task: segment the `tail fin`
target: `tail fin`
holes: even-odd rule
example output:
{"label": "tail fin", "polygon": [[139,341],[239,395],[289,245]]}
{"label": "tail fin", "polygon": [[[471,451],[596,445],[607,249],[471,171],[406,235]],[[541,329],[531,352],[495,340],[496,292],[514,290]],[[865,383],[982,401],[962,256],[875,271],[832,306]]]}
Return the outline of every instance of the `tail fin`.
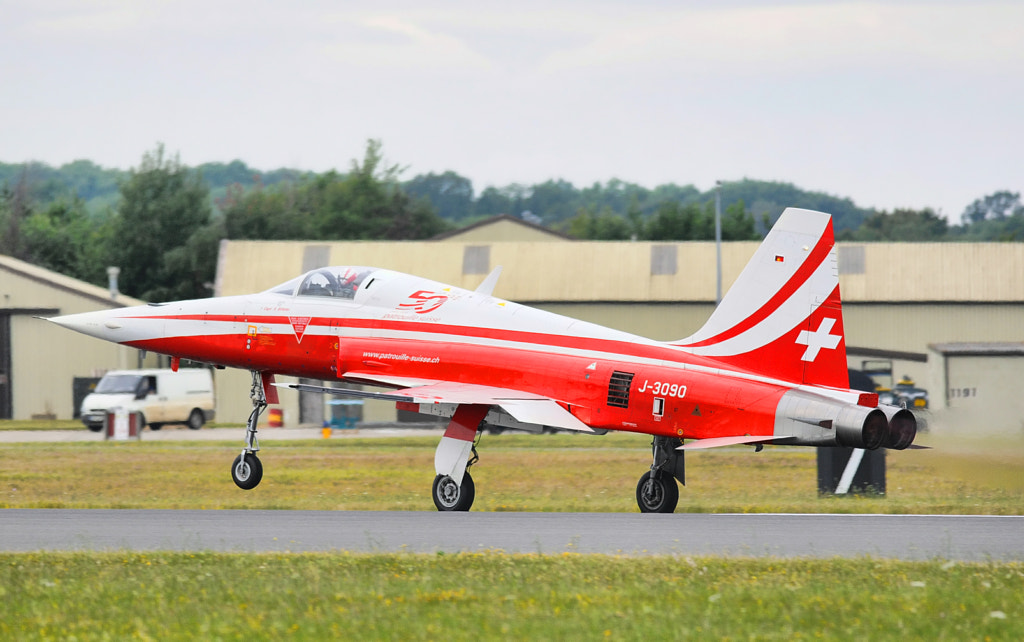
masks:
{"label": "tail fin", "polygon": [[796,383],[849,388],[845,340],[839,288],[837,259],[831,218],[828,214],[788,207],[784,212],[707,322],[696,334],[673,344],[744,370]]}

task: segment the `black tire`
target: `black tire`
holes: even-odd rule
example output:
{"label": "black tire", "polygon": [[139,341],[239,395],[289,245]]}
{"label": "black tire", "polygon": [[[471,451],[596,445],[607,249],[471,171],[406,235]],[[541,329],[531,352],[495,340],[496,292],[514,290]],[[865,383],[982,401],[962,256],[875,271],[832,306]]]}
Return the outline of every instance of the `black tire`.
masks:
{"label": "black tire", "polygon": [[157,423],[150,423],[149,426],[150,430],[155,431],[159,431],[163,426],[163,424]]}
{"label": "black tire", "polygon": [[186,423],[187,427],[193,430],[200,430],[204,424],[205,418],[204,413],[199,409],[197,408],[192,410]]}
{"label": "black tire", "polygon": [[86,426],[90,431],[95,432],[101,432],[103,429],[103,424],[86,424]]}
{"label": "black tire", "polygon": [[260,483],[263,473],[262,463],[254,453],[249,453],[245,455],[244,462],[241,454],[236,457],[232,465],[231,471],[233,480],[238,487],[244,490],[249,490],[254,488]]}
{"label": "black tire", "polygon": [[468,471],[464,474],[461,487],[448,475],[437,475],[434,480],[432,491],[433,500],[438,511],[446,512],[455,511],[469,511],[475,498],[475,485]]}
{"label": "black tire", "polygon": [[659,470],[653,479],[649,470],[640,478],[636,490],[637,503],[642,513],[673,513],[677,505],[679,496],[678,486],[674,477]]}

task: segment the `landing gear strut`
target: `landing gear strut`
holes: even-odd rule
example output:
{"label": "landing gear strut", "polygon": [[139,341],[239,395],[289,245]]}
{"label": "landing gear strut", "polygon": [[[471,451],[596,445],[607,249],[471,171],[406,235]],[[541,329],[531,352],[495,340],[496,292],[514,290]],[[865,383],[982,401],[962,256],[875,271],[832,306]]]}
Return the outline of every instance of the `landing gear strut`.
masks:
{"label": "landing gear strut", "polygon": [[251,396],[253,408],[248,420],[244,447],[241,453],[234,461],[232,465],[232,479],[238,487],[245,490],[253,489],[261,482],[263,471],[262,464],[255,453],[260,449],[256,435],[259,416],[267,406],[267,402],[263,386],[262,375],[258,372],[252,371],[252,379]]}
{"label": "landing gear strut", "polygon": [[675,449],[683,443],[680,438],[655,436],[652,443],[653,462],[650,470],[641,477],[636,488],[636,499],[641,512],[646,513],[673,513],[677,505],[679,496],[679,490],[675,480],[685,484],[683,452]]}

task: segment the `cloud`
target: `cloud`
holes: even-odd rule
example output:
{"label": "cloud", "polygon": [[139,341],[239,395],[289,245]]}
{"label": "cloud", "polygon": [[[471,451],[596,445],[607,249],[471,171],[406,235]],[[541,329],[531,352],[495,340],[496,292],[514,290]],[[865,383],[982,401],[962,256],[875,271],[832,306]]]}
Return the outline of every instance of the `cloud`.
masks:
{"label": "cloud", "polygon": [[1024,5],[1003,3],[909,3],[898,5],[853,2],[836,4],[698,9],[638,11],[627,16],[593,17],[580,26],[591,38],[585,45],[551,55],[543,66],[548,73],[625,66],[669,64],[682,69],[704,70],[719,66],[759,73],[815,71],[843,66],[884,66],[889,64],[966,67],[992,66],[1017,69],[1024,58],[1024,38],[1020,38],[1020,27],[1024,22]]}
{"label": "cloud", "polygon": [[422,68],[456,70],[472,69],[485,70],[491,66],[488,59],[476,52],[459,38],[430,28],[408,17],[391,14],[372,14],[363,16],[337,17],[332,21],[338,26],[336,38],[319,46],[318,51],[338,62],[362,68]]}

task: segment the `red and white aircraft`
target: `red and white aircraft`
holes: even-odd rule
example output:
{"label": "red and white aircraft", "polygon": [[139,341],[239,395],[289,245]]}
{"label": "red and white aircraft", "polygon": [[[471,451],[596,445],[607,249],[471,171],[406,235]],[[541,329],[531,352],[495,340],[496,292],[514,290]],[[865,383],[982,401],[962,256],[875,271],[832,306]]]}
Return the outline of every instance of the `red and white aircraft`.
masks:
{"label": "red and white aircraft", "polygon": [[172,356],[172,367],[182,358],[252,371],[253,404],[243,449],[232,465],[233,480],[242,489],[254,488],[263,476],[256,431],[260,411],[278,399],[273,377],[278,374],[391,388],[382,392],[289,385],[293,389],[395,401],[399,408],[451,418],[435,454],[434,502],[439,510],[469,510],[476,492],[468,469],[476,460],[475,441],[483,424],[539,431],[547,427],[601,434],[612,429],[653,435],[653,463],[637,484],[636,495],[641,512],[673,512],[678,499],[677,481],[684,482],[683,450],[738,444],[767,444],[903,449],[913,444],[917,422],[909,410],[879,405],[877,394],[849,390],[836,252],[830,215],[787,208],[704,327],[684,340],[660,342],[512,303],[492,296],[499,267],[474,292],[385,269],[348,266],[317,269],[259,294],[156,304],[57,317],[50,321],[99,338]]}

